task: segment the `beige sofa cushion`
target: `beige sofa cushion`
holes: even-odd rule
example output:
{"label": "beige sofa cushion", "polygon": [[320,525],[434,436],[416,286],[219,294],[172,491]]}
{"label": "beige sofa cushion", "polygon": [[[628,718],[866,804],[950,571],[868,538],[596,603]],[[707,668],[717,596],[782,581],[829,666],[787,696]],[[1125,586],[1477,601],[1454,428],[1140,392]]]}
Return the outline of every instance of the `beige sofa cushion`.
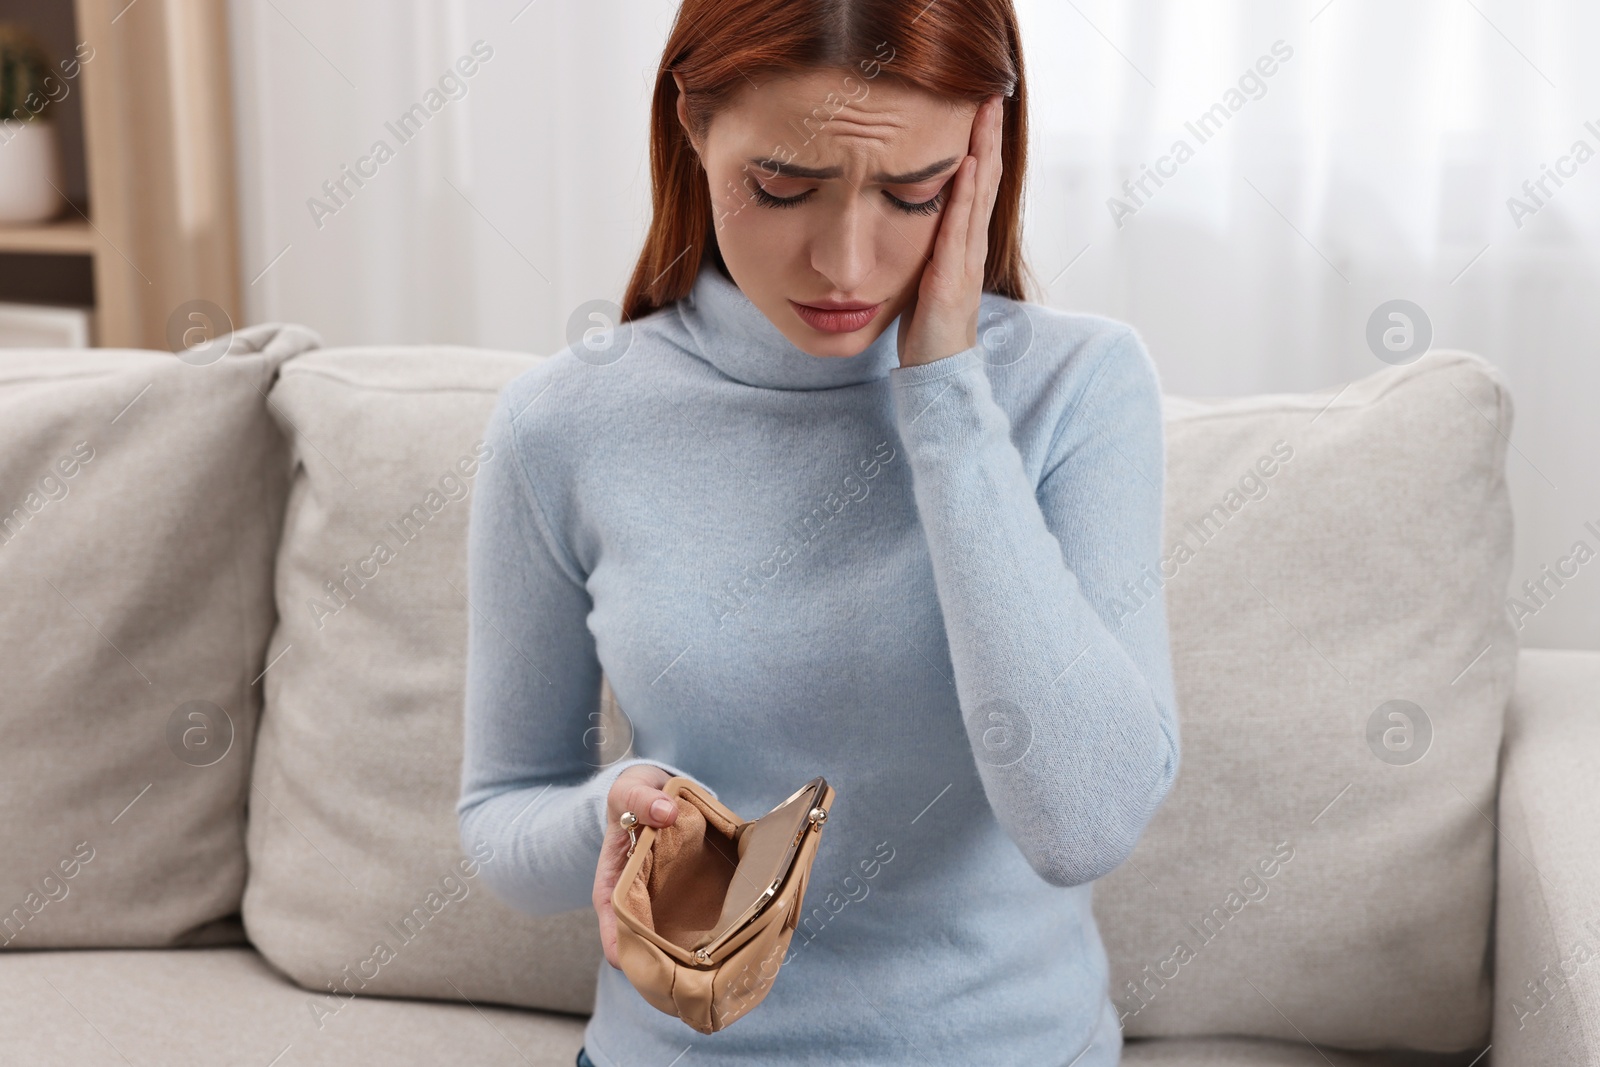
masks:
{"label": "beige sofa cushion", "polygon": [[582,1041],[583,1018],[495,1007],[366,997],[336,998],[299,989],[248,947],[0,954],[0,995],[10,1019],[28,1022],[0,1028],[0,1064],[87,1067],[314,1067],[470,1065],[484,1067],[571,1067]]}
{"label": "beige sofa cushion", "polygon": [[1488,1041],[1490,1014],[1489,934],[1494,885],[1496,760],[1518,652],[1515,633],[1503,606],[1511,560],[1512,516],[1503,472],[1512,416],[1509,394],[1490,365],[1466,353],[1437,351],[1410,365],[1384,369],[1341,390],[1208,401],[1167,398],[1168,486],[1163,570],[1182,727],[1183,760],[1177,782],[1129,861],[1096,887],[1095,908],[1112,966],[1111,992],[1129,1037],[1244,1034],[1347,1046],[1480,1051]]}
{"label": "beige sofa cushion", "polygon": [[0,351],[0,668],[0,944],[8,948],[161,946],[234,940],[245,873],[244,803],[266,643],[273,623],[273,556],[287,488],[287,444],[266,412],[265,395],[282,360],[317,340],[304,329],[264,326],[234,335],[227,355],[204,364],[161,352],[122,350]]}
{"label": "beige sofa cushion", "polygon": [[[309,989],[325,989],[330,982],[367,993],[468,999],[566,1011],[590,1012],[601,955],[597,921],[591,908],[538,919],[516,911],[491,894],[479,877],[482,857],[463,854],[454,806],[459,793],[467,620],[465,557],[471,486],[481,461],[482,435],[501,385],[531,367],[537,357],[480,350],[414,348],[325,350],[308,354],[288,364],[270,398],[292,438],[296,466],[277,570],[280,623],[271,643],[248,832],[250,872],[242,916],[252,941],[267,958]],[[337,599],[328,590],[341,581],[349,593]]]}

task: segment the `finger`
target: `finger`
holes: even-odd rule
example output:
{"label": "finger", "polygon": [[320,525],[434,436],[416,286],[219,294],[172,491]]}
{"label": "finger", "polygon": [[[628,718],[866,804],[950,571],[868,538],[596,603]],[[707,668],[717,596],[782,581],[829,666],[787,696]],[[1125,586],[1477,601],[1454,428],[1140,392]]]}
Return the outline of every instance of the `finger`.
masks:
{"label": "finger", "polygon": [[613,885],[618,879],[628,859],[626,854],[629,841],[626,831],[617,826],[613,832],[608,832],[604,841],[600,860],[597,870],[597,879],[606,880]]}
{"label": "finger", "polygon": [[1003,107],[993,98],[986,103],[984,113],[975,125],[975,145],[973,154],[978,158],[977,189],[977,201],[971,220],[966,247],[968,272],[974,274],[983,272],[988,250],[988,234],[1002,169],[1001,143]]}
{"label": "finger", "polygon": [[929,269],[924,274],[923,283],[927,290],[926,294],[935,304],[948,305],[954,301],[965,276],[965,250],[974,200],[975,178],[975,161],[969,155],[958,168],[952,199],[946,216],[942,220]]}
{"label": "finger", "polygon": [[597,874],[593,899],[593,906],[597,915],[599,931],[604,955],[613,966],[620,968],[617,944],[617,921],[612,901],[612,896],[620,874],[620,866],[612,861],[612,856],[607,853]]}
{"label": "finger", "polygon": [[611,965],[620,969],[617,942],[616,925],[617,921],[613,911],[608,907],[602,910],[598,909],[600,932],[604,956]]}
{"label": "finger", "polygon": [[1004,168],[1003,146],[1004,124],[1004,101],[997,96],[994,106],[986,145],[989,168],[987,180],[980,185],[984,196],[984,206],[982,210],[977,243],[978,249],[977,269],[981,271],[987,255],[988,245],[988,236]]}
{"label": "finger", "polygon": [[969,215],[964,251],[970,252],[976,228],[981,222],[984,185],[989,173],[988,158],[988,136],[993,105],[990,100],[984,100],[977,109],[971,133],[969,153],[976,163],[974,178],[974,211]]}
{"label": "finger", "polygon": [[633,811],[644,824],[659,827],[670,825],[676,820],[677,810],[676,803],[661,790],[641,783],[629,786],[623,793],[624,810]]}

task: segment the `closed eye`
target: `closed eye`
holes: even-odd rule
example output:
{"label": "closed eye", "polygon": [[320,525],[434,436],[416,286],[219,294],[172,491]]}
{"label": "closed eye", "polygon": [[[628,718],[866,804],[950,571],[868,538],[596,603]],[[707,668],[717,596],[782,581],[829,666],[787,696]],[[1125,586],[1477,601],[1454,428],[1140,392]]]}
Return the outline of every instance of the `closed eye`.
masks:
{"label": "closed eye", "polygon": [[776,197],[757,184],[751,186],[754,197],[757,203],[763,206],[777,208],[797,206],[811,196],[812,190],[798,196],[785,198]]}
{"label": "closed eye", "polygon": [[[943,208],[948,186],[930,200],[918,203],[902,201],[885,190],[883,195],[898,210],[906,214],[924,216],[936,214]],[[795,207],[808,200],[815,190],[810,190],[797,196],[784,198],[776,197],[758,184],[752,184],[751,187],[755,201],[763,207],[778,208]]]}
{"label": "closed eye", "polygon": [[918,203],[910,203],[902,201],[885,191],[884,195],[901,210],[909,214],[924,215],[930,215],[938,213],[944,204],[947,186],[930,200]]}

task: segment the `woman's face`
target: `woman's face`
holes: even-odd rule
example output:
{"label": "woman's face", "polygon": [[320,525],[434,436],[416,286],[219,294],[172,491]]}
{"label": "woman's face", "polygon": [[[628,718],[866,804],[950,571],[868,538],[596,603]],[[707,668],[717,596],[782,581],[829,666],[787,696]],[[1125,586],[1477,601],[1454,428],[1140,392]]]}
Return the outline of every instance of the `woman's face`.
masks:
{"label": "woman's face", "polygon": [[[770,77],[751,85],[713,120],[706,139],[695,145],[707,173],[719,247],[734,282],[796,347],[812,355],[850,357],[867,348],[915,299],[959,165],[968,152],[977,104],[957,104],[882,76],[872,80],[857,72],[824,70],[800,76]],[[799,305],[875,305],[876,313],[815,315]],[[680,84],[679,117],[686,118]]]}

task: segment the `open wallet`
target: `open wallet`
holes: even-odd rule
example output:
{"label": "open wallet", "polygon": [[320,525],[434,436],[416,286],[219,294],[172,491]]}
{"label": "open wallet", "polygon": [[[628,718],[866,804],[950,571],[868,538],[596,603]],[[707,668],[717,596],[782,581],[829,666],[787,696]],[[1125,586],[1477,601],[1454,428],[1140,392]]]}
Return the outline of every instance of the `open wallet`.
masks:
{"label": "open wallet", "polygon": [[621,825],[630,835],[629,857],[612,895],[621,970],[649,1003],[706,1035],[727,1027],[764,999],[771,987],[796,929],[820,833],[835,794],[823,777],[815,777],[761,818],[746,822],[689,778],[675,775],[661,788],[678,806],[677,820],[669,827],[640,826],[633,813],[622,813]]}

